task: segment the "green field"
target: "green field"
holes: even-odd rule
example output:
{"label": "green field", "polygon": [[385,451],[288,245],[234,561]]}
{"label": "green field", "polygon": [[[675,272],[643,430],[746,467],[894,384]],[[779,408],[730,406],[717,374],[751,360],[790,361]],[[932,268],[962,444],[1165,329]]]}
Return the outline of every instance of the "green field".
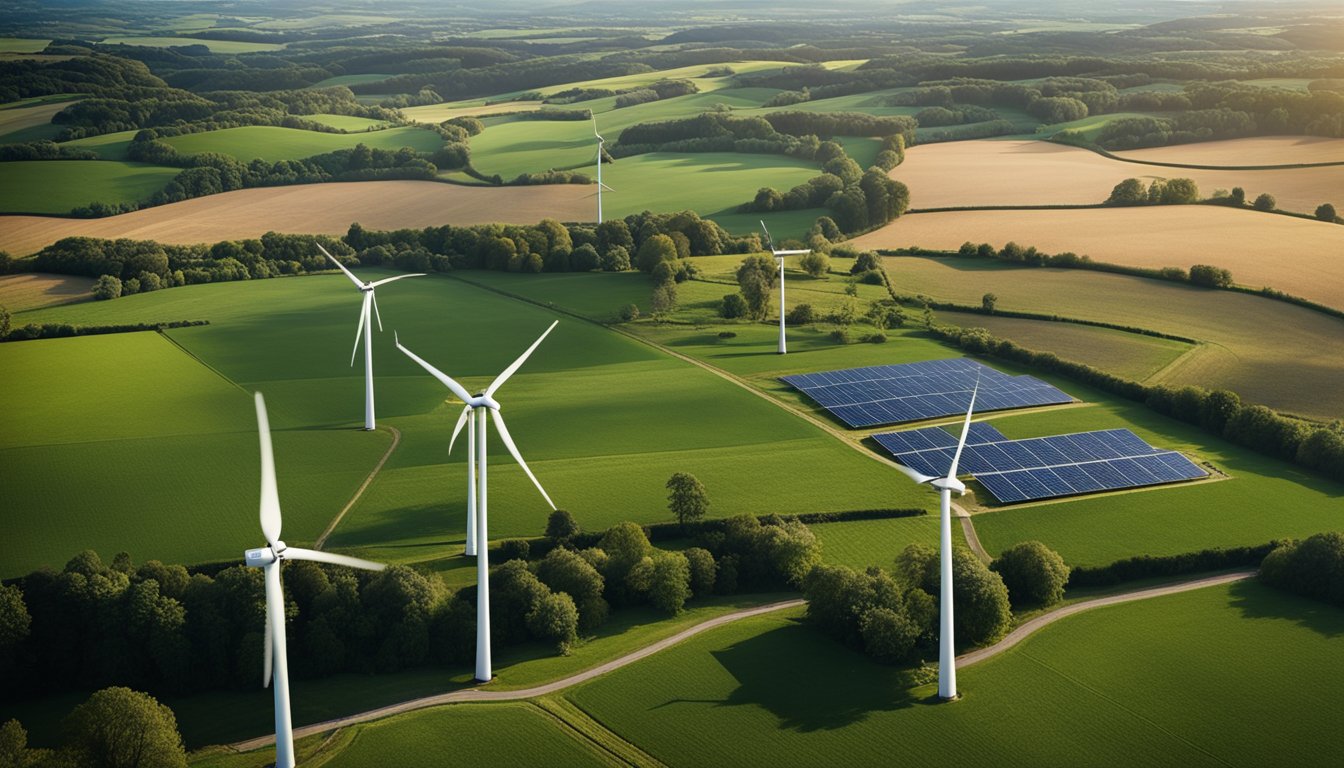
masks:
{"label": "green field", "polygon": [[324,114],[303,115],[304,119],[320,123],[331,127],[350,132],[361,132],[384,129],[388,124],[384,121],[346,115]]}
{"label": "green field", "polygon": [[51,39],[5,37],[0,37],[0,53],[36,53],[44,50],[51,41]]}
{"label": "green field", "polygon": [[341,75],[327,78],[309,87],[311,89],[317,89],[338,86],[344,86],[376,82],[388,79],[394,76],[389,74],[370,74]]}
{"label": "green field", "polygon": [[137,36],[114,36],[105,38],[100,42],[105,45],[119,45],[158,47],[168,47],[202,45],[207,47],[212,53],[223,54],[232,54],[275,51],[285,48],[285,44],[231,41],[183,37]]}
{"label": "green field", "polygon": [[95,202],[112,203],[143,202],[162,189],[181,169],[126,162],[60,160],[56,161],[20,161],[0,163],[0,213],[66,214],[73,209]]}
{"label": "green field", "polygon": [[[908,545],[919,543],[937,547],[938,543],[939,518],[936,512],[925,516],[889,519],[815,524],[809,526],[822,545],[822,558],[825,563],[844,565],[859,570],[872,566],[878,566],[890,570],[897,555]],[[962,544],[964,540],[959,524],[953,523],[954,546]]]}
{"label": "green field", "polygon": [[1087,612],[1050,627],[1006,653],[959,674],[960,703],[930,706],[931,686],[908,689],[902,671],[871,662],[797,621],[802,611],[742,621],[704,635],[573,690],[566,696],[610,729],[669,765],[744,764],[775,765],[888,764],[894,754],[910,765],[1212,765],[1333,764],[1342,757],[1338,741],[1324,736],[1334,730],[1334,695],[1344,680],[1344,665],[1334,647],[1344,628],[1344,612],[1245,582]]}
{"label": "green field", "polygon": [[258,157],[269,162],[300,159],[362,144],[371,148],[395,150],[407,145],[419,152],[432,152],[440,147],[444,141],[438,134],[417,127],[402,127],[366,133],[334,134],[271,126],[246,126],[202,133],[177,136],[165,140],[183,154],[195,154],[203,152],[220,152],[245,161]]}
{"label": "green field", "polygon": [[[925,294],[939,300],[978,305],[985,292],[997,293],[999,309],[1034,312],[1139,327],[1197,339],[1206,343],[1163,371],[1149,382],[1225,388],[1238,392],[1245,399],[1288,412],[1329,420],[1344,414],[1344,389],[1339,386],[1341,373],[1340,339],[1344,337],[1344,321],[1314,311],[1250,295],[1197,288],[1169,282],[1086,270],[1021,268],[986,260],[895,257],[886,259],[887,270],[898,291],[908,294]],[[1047,336],[1036,347],[1055,351]]]}
{"label": "green field", "polygon": [[646,210],[671,211],[690,209],[705,215],[732,213],[738,205],[751,200],[760,187],[769,186],[786,190],[817,175],[820,171],[809,162],[779,155],[728,153],[650,153],[621,159],[603,168],[603,181],[616,191],[604,194],[604,206],[608,217],[626,216]]}

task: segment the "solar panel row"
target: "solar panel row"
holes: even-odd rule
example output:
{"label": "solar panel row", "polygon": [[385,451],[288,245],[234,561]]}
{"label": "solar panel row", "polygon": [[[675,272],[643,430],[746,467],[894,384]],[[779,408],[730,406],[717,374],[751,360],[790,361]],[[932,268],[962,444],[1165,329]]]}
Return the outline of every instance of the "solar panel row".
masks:
{"label": "solar panel row", "polygon": [[[971,473],[1003,503],[1203,478],[1207,474],[1179,453],[1154,448],[1129,430],[1119,429],[1010,441],[991,426],[973,422],[958,470]],[[873,436],[903,464],[931,477],[946,475],[955,451],[956,438],[940,427]]]}
{"label": "solar panel row", "polygon": [[1073,399],[1055,387],[1029,376],[1011,376],[965,358],[869,367],[780,377],[782,381],[802,391],[852,428],[929,419],[961,413],[969,406],[971,390],[977,386],[976,410],[988,411],[1069,402]]}

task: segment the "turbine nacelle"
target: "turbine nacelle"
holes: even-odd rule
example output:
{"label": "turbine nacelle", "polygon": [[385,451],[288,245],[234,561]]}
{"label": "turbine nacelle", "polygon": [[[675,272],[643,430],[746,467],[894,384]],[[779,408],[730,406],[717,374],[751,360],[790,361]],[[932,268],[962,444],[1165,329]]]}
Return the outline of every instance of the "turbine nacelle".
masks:
{"label": "turbine nacelle", "polygon": [[961,481],[954,477],[937,478],[929,482],[929,485],[940,491],[949,491],[957,493],[958,496],[963,496],[966,491],[966,486]]}
{"label": "turbine nacelle", "polygon": [[246,567],[264,567],[273,563],[282,558],[281,554],[286,547],[283,541],[277,541],[273,546],[262,548],[246,550],[244,558]]}

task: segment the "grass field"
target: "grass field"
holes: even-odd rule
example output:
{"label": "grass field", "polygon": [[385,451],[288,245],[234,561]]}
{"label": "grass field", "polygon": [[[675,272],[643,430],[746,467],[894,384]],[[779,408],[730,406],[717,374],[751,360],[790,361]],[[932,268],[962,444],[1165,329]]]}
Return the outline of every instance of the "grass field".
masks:
{"label": "grass field", "polygon": [[17,312],[88,299],[94,280],[86,277],[32,273],[25,273],[0,277],[0,305],[12,312]]}
{"label": "grass field", "polygon": [[73,101],[68,98],[64,101],[44,102],[19,106],[30,100],[0,109],[0,139],[7,143],[21,143],[56,137],[61,129],[51,123],[52,116],[71,105]]}
{"label": "grass field", "polygon": [[402,112],[409,119],[417,122],[436,124],[455,117],[468,116],[487,116],[510,112],[537,111],[547,106],[538,101],[508,101],[488,103],[483,98],[463,101],[404,108]]}
{"label": "grass field", "polygon": [[352,132],[362,132],[370,130],[381,129],[389,125],[384,121],[347,115],[323,114],[304,115],[304,119],[317,122],[335,128]]}
{"label": "grass field", "polygon": [[1330,306],[1344,308],[1344,271],[1338,255],[1344,252],[1344,226],[1246,210],[1241,211],[1215,206],[1163,206],[1151,208],[1015,211],[960,211],[906,215],[889,226],[855,239],[854,244],[861,248],[898,248],[912,246],[955,251],[963,242],[988,242],[1000,248],[1009,240],[1050,253],[1071,252],[1090,256],[1094,261],[1152,268],[1173,266],[1187,269],[1196,264],[1211,264],[1231,270],[1235,283],[1255,288],[1267,286]]}
{"label": "grass field", "polygon": [[[809,526],[822,545],[822,558],[825,563],[844,565],[860,570],[875,565],[890,570],[897,555],[908,545],[919,543],[937,547],[938,543],[939,520],[936,512],[925,516],[889,519],[815,524]],[[959,525],[953,524],[954,546],[963,544],[964,540]]]}
{"label": "grass field", "polygon": [[1215,141],[1115,152],[1117,156],[1145,162],[1183,163],[1214,166],[1241,166],[1336,162],[1344,162],[1344,139],[1309,136],[1278,136]]}
{"label": "grass field", "polygon": [[[65,214],[75,208],[95,202],[114,203],[146,201],[170,181],[181,169],[126,162],[62,160],[58,161],[17,161],[0,163],[0,212],[38,214]],[[10,249],[6,235],[0,234],[0,247]]]}
{"label": "grass field", "polygon": [[233,54],[274,51],[286,48],[284,44],[218,40],[184,37],[136,36],[113,36],[104,38],[101,43],[105,45],[121,45],[155,47],[174,47],[202,45],[208,48],[213,54]]}
{"label": "grass field", "polygon": [[817,175],[819,170],[808,162],[778,155],[727,153],[680,154],[674,153],[651,153],[621,159],[604,167],[603,181],[617,191],[603,195],[607,216],[623,216],[647,210],[668,211],[691,209],[704,215],[729,214],[740,204],[751,200],[760,187],[765,186],[787,189]]}
{"label": "grass field", "polygon": [[[75,220],[30,216],[0,216],[0,248],[14,255],[30,254],[61,238],[75,236],[152,239],[167,243],[212,243],[220,240],[258,237],[267,232],[344,235],[353,221],[371,229],[392,229],[448,224],[464,225],[497,222],[531,224],[548,217],[569,221],[594,220],[595,208],[588,186],[562,185],[503,188],[472,188],[439,182],[405,180],[333,183],[245,189],[95,220]],[[38,170],[68,166],[79,161],[44,161]],[[96,169],[113,163],[89,161]],[[10,185],[6,177],[0,179],[0,191]],[[22,200],[22,191],[15,185],[13,196]]]}
{"label": "grass field", "polygon": [[[930,706],[931,686],[909,690],[902,671],[878,665],[798,622],[801,611],[743,621],[707,634],[576,689],[566,696],[609,728],[671,766],[715,764],[817,765],[842,759],[849,764],[886,764],[896,753],[908,764],[1025,765],[1197,765],[1332,764],[1342,757],[1338,741],[1321,735],[1332,731],[1334,690],[1344,681],[1344,667],[1333,647],[1344,628],[1341,611],[1249,583],[1214,588],[1087,612],[1050,627],[1005,654],[963,671],[958,678],[963,700],[952,706]],[[1041,738],[1050,733],[1067,733],[1069,738]]]}
{"label": "grass field", "polygon": [[[1125,179],[1192,178],[1204,197],[1211,196],[1215,190],[1242,187],[1251,201],[1262,192],[1272,193],[1281,209],[1308,214],[1325,201],[1344,207],[1344,166],[1270,170],[1217,170],[1161,167],[1114,160],[1082,148],[1040,141],[974,140],[914,146],[907,151],[906,160],[890,174],[909,186],[914,208],[1072,204],[1099,204],[1106,200],[1114,186]],[[1128,158],[1201,164],[1230,164],[1227,160],[1240,157],[1242,142],[1252,157],[1274,153],[1272,146],[1282,147],[1280,163],[1320,161],[1290,158],[1327,157],[1344,160],[1344,139],[1320,140],[1297,146],[1283,139],[1272,144],[1260,139],[1241,139],[1207,147],[1197,144],[1126,153]],[[961,182],[967,178],[977,179],[973,185]],[[1257,164],[1244,160],[1239,165]],[[1222,160],[1209,163],[1200,160]]]}
{"label": "grass field", "polygon": [[51,41],[50,39],[4,37],[0,37],[0,53],[36,53],[44,50]]}
{"label": "grass field", "polygon": [[334,134],[271,126],[247,126],[173,137],[164,140],[183,154],[214,152],[231,155],[245,161],[258,157],[269,162],[300,159],[341,149],[351,148],[362,143],[371,148],[395,150],[407,145],[419,152],[432,152],[442,145],[443,139],[433,132],[414,127],[401,127],[365,133]]}
{"label": "grass field", "polygon": [[390,74],[380,74],[369,73],[365,74],[343,75],[327,78],[312,85],[309,89],[317,89],[338,86],[345,86],[383,81],[394,76]]}

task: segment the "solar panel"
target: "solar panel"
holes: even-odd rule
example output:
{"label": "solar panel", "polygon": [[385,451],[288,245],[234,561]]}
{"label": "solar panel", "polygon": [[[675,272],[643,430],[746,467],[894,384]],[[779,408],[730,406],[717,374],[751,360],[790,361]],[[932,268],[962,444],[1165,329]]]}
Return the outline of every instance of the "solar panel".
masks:
{"label": "solar panel", "polygon": [[1072,402],[1070,396],[1049,384],[1029,376],[1011,376],[967,358],[955,358],[894,365],[877,366],[784,376],[779,379],[804,393],[851,428],[857,428],[930,419],[963,413],[968,405],[972,389],[978,384],[976,411],[989,411]]}
{"label": "solar panel", "polygon": [[[1180,453],[1154,448],[1128,429],[1116,429],[1016,440],[1011,440],[985,422],[972,422],[958,472],[973,474],[1000,502],[1008,503],[1183,481],[1208,476],[1205,472]],[[958,439],[948,430],[939,426],[921,429],[873,435],[875,440],[895,456],[898,461],[927,476],[943,476],[948,472]]]}

